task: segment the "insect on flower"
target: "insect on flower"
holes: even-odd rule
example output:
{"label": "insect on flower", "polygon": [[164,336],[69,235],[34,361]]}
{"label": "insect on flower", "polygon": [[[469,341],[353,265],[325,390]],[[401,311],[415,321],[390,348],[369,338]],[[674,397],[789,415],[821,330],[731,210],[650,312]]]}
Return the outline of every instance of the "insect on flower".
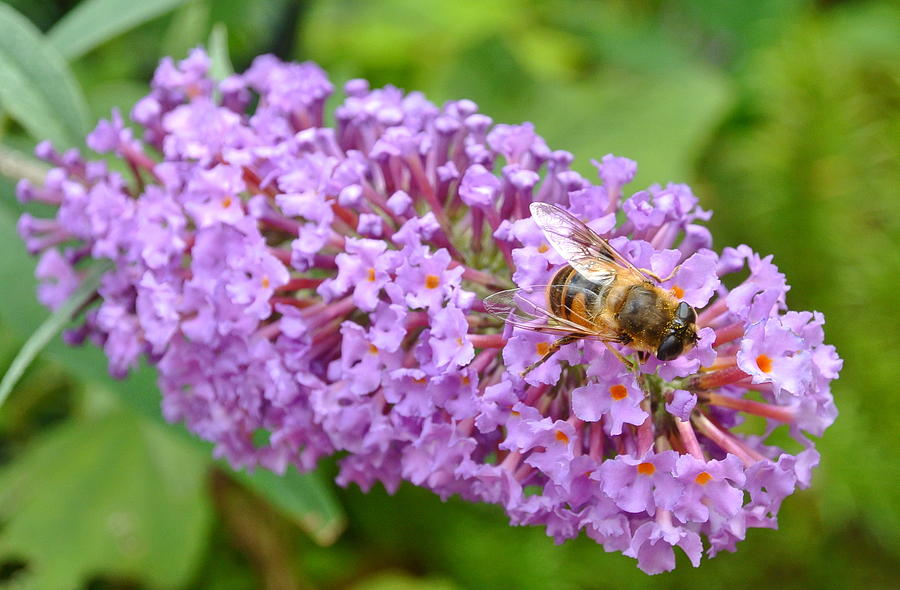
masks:
{"label": "insect on flower", "polygon": [[697,343],[696,311],[690,305],[656,284],[666,280],[645,269],[637,268],[588,226],[562,208],[549,203],[535,202],[530,205],[532,217],[552,246],[569,263],[556,273],[549,285],[518,288],[494,293],[485,299],[486,310],[517,327],[544,333],[562,334],[561,338],[552,343],[540,359],[525,369],[523,376],[546,361],[563,346],[583,338],[601,340],[626,366],[631,364],[611,344],[624,344],[638,352],[643,360],[652,353],[661,361],[674,360]]}

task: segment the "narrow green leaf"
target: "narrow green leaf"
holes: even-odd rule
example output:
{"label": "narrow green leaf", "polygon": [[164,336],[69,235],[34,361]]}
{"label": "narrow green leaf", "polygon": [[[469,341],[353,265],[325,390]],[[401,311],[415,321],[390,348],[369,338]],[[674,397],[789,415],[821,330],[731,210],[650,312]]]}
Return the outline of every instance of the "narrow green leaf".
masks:
{"label": "narrow green leaf", "polygon": [[65,61],[56,49],[50,45],[33,24],[7,4],[0,2],[0,101],[5,110],[37,139],[50,139],[61,149],[81,144],[87,129],[87,109],[82,93]]}
{"label": "narrow green leaf", "polygon": [[149,20],[162,15],[185,1],[183,0],[108,0],[87,0],[79,4],[63,17],[48,33],[48,38],[61,54],[70,60],[77,58],[110,39]]}
{"label": "narrow green leaf", "polygon": [[213,27],[208,40],[208,49],[211,61],[210,75],[214,79],[220,81],[234,73],[234,70],[230,58],[228,46],[228,35],[226,26],[222,23],[216,23]]}
{"label": "narrow green leaf", "polygon": [[330,489],[318,472],[300,474],[293,468],[289,468],[283,476],[261,469],[251,473],[240,471],[230,471],[236,479],[261,496],[289,517],[319,544],[325,546],[332,544],[343,530],[346,524],[345,515]]}
{"label": "narrow green leaf", "polygon": [[7,397],[27,368],[40,352],[63,328],[72,318],[73,314],[93,296],[99,284],[101,274],[107,269],[101,265],[97,265],[90,270],[77,291],[49,317],[41,325],[24,344],[10,365],[8,370],[0,381],[0,407],[4,403]]}

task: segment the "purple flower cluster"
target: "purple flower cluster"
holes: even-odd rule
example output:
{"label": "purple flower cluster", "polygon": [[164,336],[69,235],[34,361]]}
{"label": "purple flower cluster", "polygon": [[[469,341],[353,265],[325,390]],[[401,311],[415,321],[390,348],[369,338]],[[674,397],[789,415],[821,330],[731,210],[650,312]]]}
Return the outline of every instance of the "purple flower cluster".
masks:
{"label": "purple flower cluster", "polygon": [[[136,105],[130,117],[144,132],[139,139],[116,112],[87,138],[93,151],[115,154],[115,167],[41,144],[37,154],[54,165],[41,188],[20,182],[18,197],[57,207],[53,220],[23,216],[18,227],[31,252],[38,254],[39,300],[55,309],[78,287],[91,258],[112,261],[82,326],[66,335],[73,343],[89,339],[105,349],[113,375],[123,376],[143,357],[157,367],[165,418],[184,423],[236,466],[310,470],[322,456],[341,452],[339,483],[395,490],[404,479],[440,494],[502,505],[513,524],[542,524],[558,543],[585,533],[605,547],[633,557],[648,574],[672,569],[677,545],[696,567],[705,552],[733,551],[749,527],[774,527],[780,503],[798,487],[806,487],[819,456],[807,434],[819,435],[837,416],[828,387],[842,365],[833,347],[823,343],[822,314],[786,311],[787,282],[771,261],[742,246],[715,253],[696,198],[685,184],[655,185],[627,196],[637,164],[609,154],[596,163],[599,185],[570,169],[572,153],[550,150],[531,124],[497,126],[468,99],[435,106],[420,94],[350,81],[332,127],[324,126],[324,105],[333,88],[321,68],[260,56],[245,73],[214,81],[206,54],[196,49],[184,62],[162,61],[149,94]],[[635,264],[669,279],[661,285],[698,309],[699,344],[670,363],[651,359],[632,372],[599,342],[572,343],[523,378],[520,373],[548,350],[551,336],[513,328],[485,313],[481,298],[503,288],[546,284],[564,263],[527,213],[532,201],[554,202],[585,221]],[[787,432],[803,450],[794,455],[771,443],[774,431]]]}

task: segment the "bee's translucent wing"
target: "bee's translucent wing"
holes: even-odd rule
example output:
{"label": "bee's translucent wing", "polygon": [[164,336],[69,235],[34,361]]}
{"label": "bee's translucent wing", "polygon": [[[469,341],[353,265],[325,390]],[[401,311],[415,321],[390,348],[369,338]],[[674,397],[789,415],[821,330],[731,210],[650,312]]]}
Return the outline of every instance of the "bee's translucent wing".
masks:
{"label": "bee's translucent wing", "polygon": [[607,284],[615,278],[617,273],[623,270],[635,274],[637,279],[643,281],[649,279],[646,275],[627,260],[606,241],[581,221],[563,209],[550,203],[535,202],[530,205],[532,217],[554,249],[581,275],[594,283]]}
{"label": "bee's translucent wing", "polygon": [[[484,299],[485,309],[493,315],[516,327],[543,333],[576,334],[582,337],[614,342],[621,340],[618,331],[596,318],[592,320],[572,310],[560,299],[568,316],[579,320],[579,323],[560,316],[547,309],[546,296],[547,289],[563,289],[566,285],[553,285],[549,286],[533,286],[496,292]],[[594,296],[592,292],[581,290],[587,295]],[[580,289],[570,284],[569,289]]]}

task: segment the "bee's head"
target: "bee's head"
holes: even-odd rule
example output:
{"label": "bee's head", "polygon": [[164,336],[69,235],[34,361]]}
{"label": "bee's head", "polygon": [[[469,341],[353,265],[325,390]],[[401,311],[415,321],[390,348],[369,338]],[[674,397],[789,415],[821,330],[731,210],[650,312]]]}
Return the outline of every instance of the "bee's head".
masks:
{"label": "bee's head", "polygon": [[673,320],[669,324],[656,353],[656,357],[662,361],[669,361],[675,359],[695,345],[698,339],[696,329],[696,312],[691,306],[682,301],[677,306]]}

